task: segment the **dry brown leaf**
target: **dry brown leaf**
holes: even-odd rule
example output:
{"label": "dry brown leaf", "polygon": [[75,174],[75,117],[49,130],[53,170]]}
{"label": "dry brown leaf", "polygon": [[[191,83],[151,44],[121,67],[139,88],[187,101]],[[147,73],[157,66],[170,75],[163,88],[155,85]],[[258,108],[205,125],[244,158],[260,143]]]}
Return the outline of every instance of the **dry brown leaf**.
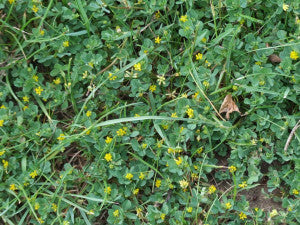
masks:
{"label": "dry brown leaf", "polygon": [[280,63],[281,62],[281,58],[277,55],[275,54],[271,54],[268,58],[270,62],[274,64],[275,63]]}
{"label": "dry brown leaf", "polygon": [[226,112],[226,119],[228,120],[230,117],[230,113],[234,112],[235,111],[239,112],[240,113],[238,106],[236,105],[232,98],[231,94],[228,94],[224,99],[219,111],[219,113],[220,113]]}

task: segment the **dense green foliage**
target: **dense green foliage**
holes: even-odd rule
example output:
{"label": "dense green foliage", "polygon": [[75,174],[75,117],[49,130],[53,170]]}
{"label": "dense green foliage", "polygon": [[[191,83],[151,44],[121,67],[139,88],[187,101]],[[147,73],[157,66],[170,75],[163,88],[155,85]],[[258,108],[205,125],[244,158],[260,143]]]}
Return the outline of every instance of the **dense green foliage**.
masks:
{"label": "dense green foliage", "polygon": [[[299,120],[300,66],[300,4],[298,0],[177,0],[104,0],[47,0],[0,0],[0,216],[1,224],[230,224],[300,224],[300,210],[299,194],[300,188],[300,132],[296,125]],[[232,96],[231,107],[222,101]],[[223,102],[225,108],[224,113],[218,112]]]}

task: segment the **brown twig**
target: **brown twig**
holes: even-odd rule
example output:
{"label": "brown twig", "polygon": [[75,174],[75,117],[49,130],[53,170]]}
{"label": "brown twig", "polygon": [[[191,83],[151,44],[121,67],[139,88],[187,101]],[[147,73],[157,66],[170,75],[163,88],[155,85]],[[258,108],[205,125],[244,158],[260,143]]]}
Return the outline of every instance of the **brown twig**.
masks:
{"label": "brown twig", "polygon": [[284,150],[286,152],[291,141],[293,136],[296,131],[300,126],[300,120],[299,120],[292,130],[287,140],[285,145]]}
{"label": "brown twig", "polygon": [[109,68],[115,64],[118,59],[119,58],[115,58],[112,62],[111,64],[110,64],[106,67],[97,73],[96,76],[97,76],[109,69]]}
{"label": "brown twig", "polygon": [[[112,66],[115,64],[118,59],[119,58],[115,58],[112,62],[111,64],[110,64],[106,67],[97,73],[96,76],[100,75],[101,74],[107,70]],[[88,96],[90,92],[90,90],[88,90],[86,94],[86,96]],[[91,85],[92,81],[91,81],[90,85]]]}

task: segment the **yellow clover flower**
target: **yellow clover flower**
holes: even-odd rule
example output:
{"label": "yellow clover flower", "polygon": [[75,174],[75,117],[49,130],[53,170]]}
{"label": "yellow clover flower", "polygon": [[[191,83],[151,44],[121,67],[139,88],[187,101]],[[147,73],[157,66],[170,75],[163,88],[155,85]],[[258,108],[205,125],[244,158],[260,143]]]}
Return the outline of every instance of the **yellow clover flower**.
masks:
{"label": "yellow clover flower", "polygon": [[112,161],[112,157],[111,153],[107,153],[104,158],[106,158],[104,159],[108,162]]}
{"label": "yellow clover flower", "polygon": [[227,202],[225,205],[226,210],[227,209],[230,209],[232,206],[230,202]]}
{"label": "yellow clover flower", "polygon": [[189,107],[186,111],[186,113],[187,113],[189,118],[193,118],[194,116],[194,110],[190,108]]}
{"label": "yellow clover flower", "polygon": [[188,21],[187,15],[183,15],[180,17],[180,21],[186,23],[184,22]]}
{"label": "yellow clover flower", "polygon": [[229,171],[232,173],[236,171],[238,169],[236,167],[232,165],[232,166],[229,167]]}
{"label": "yellow clover flower", "polygon": [[296,60],[300,57],[299,56],[298,52],[294,51],[291,51],[290,53],[290,57],[292,60]]}
{"label": "yellow clover flower", "polygon": [[87,117],[90,117],[92,113],[91,111],[87,111],[86,114]]}
{"label": "yellow clover flower", "polygon": [[17,188],[15,184],[11,184],[9,189],[13,191],[17,190]]}
{"label": "yellow clover flower", "polygon": [[190,213],[194,210],[193,209],[192,207],[189,207],[185,210],[188,210],[186,211]]}
{"label": "yellow clover flower", "polygon": [[35,90],[36,94],[41,95],[41,94],[43,90],[40,86],[37,88],[35,88]]}
{"label": "yellow clover flower", "polygon": [[139,189],[138,188],[133,190],[133,194],[136,195],[139,193]]}
{"label": "yellow clover flower", "polygon": [[106,143],[108,144],[112,142],[113,138],[109,137],[108,135],[105,140]]}
{"label": "yellow clover flower", "polygon": [[239,187],[243,188],[247,187],[246,181],[243,181],[242,183],[238,185]]}
{"label": "yellow clover flower", "polygon": [[242,212],[239,214],[240,219],[243,220],[247,218],[246,214]]}
{"label": "yellow clover flower", "polygon": [[61,83],[61,79],[59,77],[57,78],[54,80],[53,79],[54,84],[56,84],[57,85]]}
{"label": "yellow clover flower", "polygon": [[153,92],[155,91],[157,86],[155,85],[151,85],[149,88],[150,91]]}
{"label": "yellow clover flower", "polygon": [[60,141],[61,141],[65,139],[65,135],[64,134],[60,134],[59,137],[56,138]]}
{"label": "yellow clover flower", "polygon": [[159,44],[160,43],[162,39],[158,36],[155,38],[155,43]]}
{"label": "yellow clover flower", "polygon": [[162,180],[161,182],[161,180],[157,179],[155,183],[155,185],[158,189],[161,185]]}
{"label": "yellow clover flower", "polygon": [[104,192],[108,194],[109,195],[110,194],[112,189],[110,188],[112,187],[108,186],[104,189]]}
{"label": "yellow clover flower", "polygon": [[142,70],[141,67],[141,63],[138,63],[134,65],[134,69],[137,71],[141,71]]}
{"label": "yellow clover flower", "polygon": [[178,159],[174,159],[177,165],[180,165],[183,161],[181,157],[176,158]]}
{"label": "yellow clover flower", "polygon": [[115,217],[119,217],[119,210],[115,210],[113,213],[114,218]]}
{"label": "yellow clover flower", "polygon": [[216,191],[216,187],[213,185],[212,184],[209,188],[209,189],[208,193],[211,194],[215,192]]}
{"label": "yellow clover flower", "polygon": [[300,192],[296,189],[293,189],[292,192],[294,195],[298,195],[299,193]]}
{"label": "yellow clover flower", "polygon": [[2,161],[4,169],[6,170],[9,164],[8,161],[7,161],[3,159]]}
{"label": "yellow clover flower", "polygon": [[203,54],[199,53],[196,55],[196,60],[201,60],[203,58]]}
{"label": "yellow clover flower", "polygon": [[145,178],[145,174],[142,172],[140,172],[140,174],[139,179],[143,180]]}
{"label": "yellow clover flower", "polygon": [[34,179],[38,174],[37,175],[37,170],[34,170],[34,171],[30,173],[30,177]]}
{"label": "yellow clover flower", "polygon": [[33,5],[32,9],[36,14],[38,12],[39,8],[35,5]]}
{"label": "yellow clover flower", "polygon": [[69,41],[64,41],[63,43],[63,47],[69,47]]}
{"label": "yellow clover flower", "polygon": [[126,179],[131,180],[133,178],[133,174],[129,173],[127,173],[125,177]]}
{"label": "yellow clover flower", "polygon": [[52,207],[51,207],[54,212],[56,212],[58,207],[57,206],[55,203],[52,203]]}
{"label": "yellow clover flower", "polygon": [[28,96],[24,96],[23,99],[24,102],[29,102],[29,97]]}

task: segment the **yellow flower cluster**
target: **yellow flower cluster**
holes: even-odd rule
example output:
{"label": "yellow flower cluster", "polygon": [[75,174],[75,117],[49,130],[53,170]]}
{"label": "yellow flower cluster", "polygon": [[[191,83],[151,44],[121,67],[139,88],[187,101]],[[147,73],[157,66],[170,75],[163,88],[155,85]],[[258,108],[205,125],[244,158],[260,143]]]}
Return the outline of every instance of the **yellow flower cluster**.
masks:
{"label": "yellow flower cluster", "polygon": [[113,213],[114,218],[115,217],[119,217],[119,210],[115,210]]}
{"label": "yellow flower cluster", "polygon": [[92,113],[91,111],[87,111],[86,114],[87,117],[90,117]]}
{"label": "yellow flower cluster", "polygon": [[104,158],[107,162],[108,162],[112,161],[112,157],[111,153],[107,153]]}
{"label": "yellow flower cluster", "polygon": [[227,209],[230,209],[232,206],[230,202],[227,202],[225,205],[226,210]]}
{"label": "yellow flower cluster", "polygon": [[60,141],[61,141],[65,139],[65,135],[64,134],[60,134],[59,137],[56,138]]}
{"label": "yellow flower cluster", "polygon": [[151,85],[149,88],[150,91],[153,92],[155,91],[157,86],[155,85]]}
{"label": "yellow flower cluster", "polygon": [[246,214],[242,212],[239,214],[240,219],[243,220],[247,218]]}
{"label": "yellow flower cluster", "polygon": [[236,167],[232,165],[232,166],[229,167],[229,171],[232,173],[233,173],[238,169]]}
{"label": "yellow flower cluster", "polygon": [[140,172],[140,174],[139,179],[143,180],[145,178],[145,174],[142,172]]}
{"label": "yellow flower cluster", "polygon": [[38,82],[38,76],[37,75],[33,75],[32,77],[35,82]]}
{"label": "yellow flower cluster", "polygon": [[57,78],[54,80],[53,79],[54,84],[59,85],[61,83],[61,79],[59,77]]}
{"label": "yellow flower cluster", "polygon": [[300,57],[299,56],[298,52],[294,51],[291,51],[290,53],[290,57],[292,60],[296,60]]}
{"label": "yellow flower cluster", "polygon": [[109,80],[114,81],[112,80],[116,80],[117,76],[113,76],[112,72],[111,74],[110,72],[108,78],[109,76]]}
{"label": "yellow flower cluster", "polygon": [[135,195],[137,195],[139,193],[139,189],[137,188],[138,189],[134,189],[132,193]]}
{"label": "yellow flower cluster", "polygon": [[202,85],[203,84],[207,89],[209,86],[209,82],[207,81],[203,81]]}
{"label": "yellow flower cluster", "polygon": [[185,210],[189,213],[191,213],[193,210],[193,208],[191,207],[189,207]]}
{"label": "yellow flower cluster", "polygon": [[117,136],[124,136],[126,133],[127,128],[126,127],[122,127],[124,128],[119,128],[121,129],[117,130],[116,134],[117,132]]}
{"label": "yellow flower cluster", "polygon": [[216,187],[213,185],[212,184],[209,188],[209,189],[208,193],[211,194],[215,192],[216,191]]}
{"label": "yellow flower cluster", "polygon": [[52,209],[55,213],[56,212],[58,207],[57,206],[55,203],[52,203]]}
{"label": "yellow flower cluster", "polygon": [[182,164],[183,161],[181,157],[176,158],[178,159],[174,159],[176,164],[178,165]]}
{"label": "yellow flower cluster", "polygon": [[37,175],[38,175],[36,170],[34,170],[34,171],[30,173],[30,177],[34,179]]}
{"label": "yellow flower cluster", "polygon": [[246,181],[243,181],[242,183],[238,185],[239,187],[243,188],[247,187]]}
{"label": "yellow flower cluster", "polygon": [[133,174],[129,173],[127,173],[125,177],[126,179],[131,180],[133,178]]}
{"label": "yellow flower cluster", "polygon": [[142,216],[142,208],[137,208],[136,210],[136,214],[140,219]]}
{"label": "yellow flower cluster", "polygon": [[180,17],[180,21],[184,23],[188,21],[187,15],[183,15]]}
{"label": "yellow flower cluster", "polygon": [[162,39],[158,36],[155,38],[155,43],[159,44],[160,43]]}
{"label": "yellow flower cluster", "polygon": [[138,63],[134,65],[134,69],[137,71],[141,71],[142,70],[141,67],[141,63]]}
{"label": "yellow flower cluster", "polygon": [[36,94],[41,95],[41,94],[43,90],[40,86],[37,88],[35,88],[35,90]]}
{"label": "yellow flower cluster", "polygon": [[33,5],[32,9],[36,14],[38,12],[39,8],[35,5]]}
{"label": "yellow flower cluster", "polygon": [[158,189],[161,185],[162,180],[161,182],[161,180],[157,179],[155,183],[155,185]]}
{"label": "yellow flower cluster", "polygon": [[190,108],[189,107],[186,111],[186,113],[187,113],[189,118],[193,118],[194,116],[194,110]]}
{"label": "yellow flower cluster", "polygon": [[16,191],[17,189],[16,185],[15,184],[11,184],[9,189],[13,191]]}
{"label": "yellow flower cluster", "polygon": [[109,137],[108,135],[105,140],[106,143],[108,144],[112,142],[113,138]]}
{"label": "yellow flower cluster", "polygon": [[39,203],[35,203],[34,206],[35,210],[38,210],[40,208],[40,204]]}
{"label": "yellow flower cluster", "polygon": [[199,53],[196,55],[196,60],[201,60],[203,58],[203,54]]}
{"label": "yellow flower cluster", "polygon": [[112,187],[108,186],[104,189],[104,192],[108,194],[109,195],[110,194],[112,189],[110,188]]}
{"label": "yellow flower cluster", "polygon": [[24,102],[29,102],[29,97],[28,96],[24,96],[23,99]]}
{"label": "yellow flower cluster", "polygon": [[174,113],[172,113],[171,116],[173,118],[177,118],[178,117],[176,112]]}
{"label": "yellow flower cluster", "polygon": [[3,159],[2,161],[4,169],[6,170],[9,164],[8,161],[7,161]]}
{"label": "yellow flower cluster", "polygon": [[63,43],[63,47],[69,47],[69,41],[64,41]]}

